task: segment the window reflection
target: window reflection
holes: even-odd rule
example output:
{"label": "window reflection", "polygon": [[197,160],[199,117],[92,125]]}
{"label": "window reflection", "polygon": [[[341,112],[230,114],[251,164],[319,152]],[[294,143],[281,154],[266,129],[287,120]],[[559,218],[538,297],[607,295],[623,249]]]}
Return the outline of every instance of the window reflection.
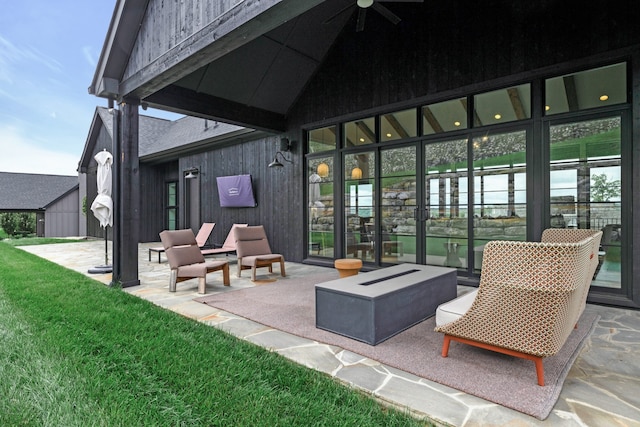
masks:
{"label": "window reflection", "polygon": [[334,244],[334,185],[333,178],[334,174],[333,157],[321,157],[308,160],[307,172],[308,180],[308,228],[309,256],[316,256],[333,258],[335,253]]}
{"label": "window reflection", "polygon": [[325,127],[308,131],[308,136],[307,134],[309,148],[309,152],[312,153],[320,152],[330,150],[334,150],[336,147],[336,126],[328,126],[330,127]]}
{"label": "window reflection", "polygon": [[344,124],[344,145],[347,147],[376,143],[375,121],[375,117],[371,117],[350,122]]}
{"label": "window reflection", "polygon": [[623,103],[627,102],[626,75],[626,62],[549,79],[545,80],[545,114],[550,115]]}
{"label": "window reflection", "polygon": [[467,267],[468,232],[468,178],[467,155],[467,140],[461,140],[438,142],[425,146],[425,165],[426,169],[425,184],[425,198],[427,202],[426,235],[425,237],[426,253],[427,264],[455,267]]}
{"label": "window reflection", "polygon": [[473,248],[474,252],[474,270],[479,271],[482,264],[482,252],[486,243],[492,240],[526,240],[526,131],[519,131],[502,134],[488,135],[472,139],[474,192],[473,196],[474,234]]}
{"label": "window reflection", "polygon": [[401,139],[404,139],[417,136],[417,124],[416,109],[411,109],[403,111],[380,115],[381,131],[381,141],[383,142]]}
{"label": "window reflection", "polygon": [[460,98],[458,99],[442,102],[422,107],[423,135],[427,135],[458,130],[467,128],[467,102],[466,98]]}
{"label": "window reflection", "polygon": [[527,119],[531,117],[531,97],[529,84],[521,85],[489,92],[474,96],[474,126],[477,127]]}
{"label": "window reflection", "polygon": [[601,242],[600,261],[592,286],[615,288],[621,288],[621,245],[624,239],[621,224],[621,191],[622,179],[621,168],[620,117],[609,118],[557,125],[550,128],[551,141],[550,184],[550,227],[557,228],[599,229],[603,231]]}

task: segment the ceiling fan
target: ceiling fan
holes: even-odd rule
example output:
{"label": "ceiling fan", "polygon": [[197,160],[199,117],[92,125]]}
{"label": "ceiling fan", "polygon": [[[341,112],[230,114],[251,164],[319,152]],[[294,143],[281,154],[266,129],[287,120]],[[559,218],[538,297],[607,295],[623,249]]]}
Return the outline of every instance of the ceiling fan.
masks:
{"label": "ceiling fan", "polygon": [[[358,13],[356,25],[356,31],[358,32],[363,31],[365,23],[366,14],[368,9],[372,8],[388,20],[394,25],[398,24],[401,20],[397,15],[380,3],[381,2],[412,3],[423,3],[424,0],[356,0],[354,5],[358,8]],[[353,8],[354,4],[351,4],[342,9],[325,21],[325,23],[329,23],[338,16],[349,9]]]}

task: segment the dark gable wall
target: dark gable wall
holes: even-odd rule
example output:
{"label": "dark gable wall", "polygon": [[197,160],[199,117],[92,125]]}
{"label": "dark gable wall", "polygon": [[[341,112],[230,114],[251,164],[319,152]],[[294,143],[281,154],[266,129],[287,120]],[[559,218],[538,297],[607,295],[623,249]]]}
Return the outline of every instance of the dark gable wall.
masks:
{"label": "dark gable wall", "polygon": [[553,0],[528,2],[499,0],[475,2],[458,0],[442,2],[429,1],[419,5],[402,5],[384,4],[403,19],[396,27],[372,10],[368,11],[364,31],[356,34],[354,19],[348,24],[318,72],[289,114],[291,128],[365,110],[416,99],[435,101],[453,96],[458,92],[466,95],[471,86],[496,88],[495,83],[512,84],[513,75],[525,80],[527,72],[545,68],[552,74],[555,64],[564,64],[589,57],[604,57],[606,53],[640,43],[639,11],[635,1],[582,1]]}

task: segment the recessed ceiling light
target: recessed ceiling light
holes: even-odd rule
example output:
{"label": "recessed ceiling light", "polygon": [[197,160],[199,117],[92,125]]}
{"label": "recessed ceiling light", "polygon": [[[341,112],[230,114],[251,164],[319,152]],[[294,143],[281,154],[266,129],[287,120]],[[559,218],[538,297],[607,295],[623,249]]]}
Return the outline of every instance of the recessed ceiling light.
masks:
{"label": "recessed ceiling light", "polygon": [[599,97],[600,101],[607,101],[609,98],[609,96],[607,95],[602,95]]}
{"label": "recessed ceiling light", "polygon": [[459,121],[455,121],[454,124],[454,126],[459,127],[461,124],[461,122]]}
{"label": "recessed ceiling light", "polygon": [[495,114],[494,118],[497,120],[500,120],[502,116],[499,114]]}
{"label": "recessed ceiling light", "polygon": [[387,133],[386,135],[389,139],[390,137],[391,139],[392,135],[391,133]]}
{"label": "recessed ceiling light", "polygon": [[362,136],[359,140],[361,142],[365,142],[365,140]]}
{"label": "recessed ceiling light", "polygon": [[550,106],[548,105],[545,106],[545,111],[549,111],[550,110]]}

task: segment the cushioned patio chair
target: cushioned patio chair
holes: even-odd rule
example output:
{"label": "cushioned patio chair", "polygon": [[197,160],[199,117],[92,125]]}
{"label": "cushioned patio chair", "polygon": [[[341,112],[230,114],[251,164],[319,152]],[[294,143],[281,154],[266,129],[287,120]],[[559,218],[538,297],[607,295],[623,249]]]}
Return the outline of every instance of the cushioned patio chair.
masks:
{"label": "cushioned patio chair", "polygon": [[[215,223],[203,223],[196,236],[195,237],[197,244],[201,249],[207,247],[207,242],[209,238],[211,233],[215,226]],[[162,262],[161,261],[161,253],[165,252],[164,247],[153,247],[149,249],[149,261],[151,261],[151,252],[158,252],[158,263]]]}
{"label": "cushioned patio chair", "polygon": [[561,348],[575,327],[585,307],[588,290],[597,262],[597,252],[602,232],[589,230],[565,230],[561,232],[553,230],[543,234],[544,242],[494,241],[485,244],[479,289],[439,306],[436,312],[436,332],[445,333],[441,355],[447,358],[451,340],[534,361],[539,385],[544,386],[543,358],[556,354]]}
{"label": "cushioned patio chair", "polygon": [[284,255],[272,253],[265,231],[263,226],[249,226],[236,228],[235,233],[235,238],[237,257],[237,263],[238,267],[237,276],[241,278],[241,271],[244,269],[252,269],[252,281],[256,281],[256,269],[262,267],[268,267],[271,274],[273,270],[272,264],[279,262],[280,268],[281,276],[285,277]]}
{"label": "cushioned patio chair", "polygon": [[202,254],[191,229],[186,229],[182,230],[166,230],[160,233],[160,237],[168,259],[171,270],[170,283],[169,288],[170,292],[176,292],[176,283],[195,278],[198,278],[198,293],[202,294],[206,293],[206,277],[207,273],[215,271],[221,271],[223,276],[223,282],[226,287],[230,285],[228,261],[206,261]]}
{"label": "cushioned patio chair", "polygon": [[234,223],[231,228],[225,240],[222,245],[218,245],[214,244],[214,248],[210,248],[202,249],[201,251],[204,256],[220,254],[228,254],[236,252],[235,237],[235,229],[239,227],[247,227],[249,224],[240,224]]}

